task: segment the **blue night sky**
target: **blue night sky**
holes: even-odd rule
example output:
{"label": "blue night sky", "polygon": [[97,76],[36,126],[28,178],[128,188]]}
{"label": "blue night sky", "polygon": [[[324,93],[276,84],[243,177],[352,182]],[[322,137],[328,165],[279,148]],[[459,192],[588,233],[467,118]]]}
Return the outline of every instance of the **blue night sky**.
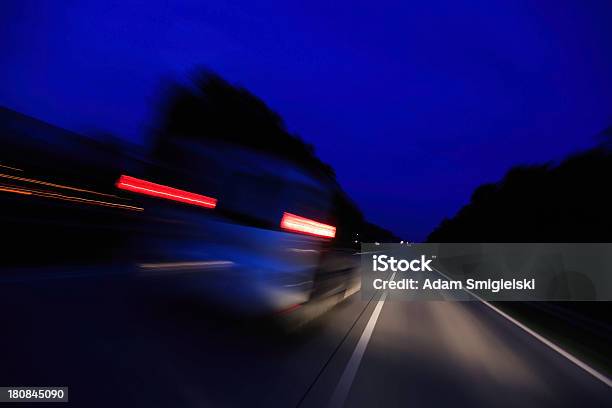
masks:
{"label": "blue night sky", "polygon": [[170,1],[38,2],[10,0],[0,4],[0,104],[78,132],[108,131],[139,143],[145,141],[165,78],[185,78],[196,65],[204,65],[254,92],[284,117],[289,128],[314,145],[320,157],[333,165],[343,186],[362,208],[369,219],[409,239],[420,240],[446,216],[452,216],[469,198],[473,189],[482,183],[499,180],[511,165],[554,160],[595,143],[593,136],[612,123],[612,1],[451,1],[299,2],[281,1],[178,2]]}

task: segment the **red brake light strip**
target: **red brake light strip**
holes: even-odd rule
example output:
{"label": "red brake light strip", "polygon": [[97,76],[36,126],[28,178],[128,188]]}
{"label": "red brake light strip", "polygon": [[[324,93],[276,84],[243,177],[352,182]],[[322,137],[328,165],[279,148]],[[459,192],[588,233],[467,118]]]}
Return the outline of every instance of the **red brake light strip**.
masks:
{"label": "red brake light strip", "polygon": [[126,175],[122,175],[116,183],[117,188],[142,194],[181,202],[208,208],[216,208],[217,199],[213,198],[158,184]]}
{"label": "red brake light strip", "polygon": [[336,233],[336,227],[322,223],[286,212],[283,215],[280,225],[282,229],[303,233],[315,236],[330,238],[334,238]]}

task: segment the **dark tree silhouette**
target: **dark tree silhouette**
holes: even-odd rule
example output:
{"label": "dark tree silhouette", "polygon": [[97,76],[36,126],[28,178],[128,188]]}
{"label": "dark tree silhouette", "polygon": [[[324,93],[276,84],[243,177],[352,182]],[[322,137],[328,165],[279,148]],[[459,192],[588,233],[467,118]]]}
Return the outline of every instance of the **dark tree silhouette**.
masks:
{"label": "dark tree silhouette", "polygon": [[451,219],[445,219],[428,237],[428,242],[610,242],[612,238],[612,185],[608,182],[612,171],[612,128],[599,135],[600,145],[592,149],[573,155],[556,165],[552,164],[516,167],[510,170],[499,183],[482,185],[475,190],[469,204],[465,206]]}

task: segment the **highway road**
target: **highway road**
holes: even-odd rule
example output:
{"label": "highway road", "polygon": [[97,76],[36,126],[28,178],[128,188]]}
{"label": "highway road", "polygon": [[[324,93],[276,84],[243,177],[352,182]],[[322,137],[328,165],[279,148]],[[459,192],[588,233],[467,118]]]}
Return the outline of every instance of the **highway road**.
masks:
{"label": "highway road", "polygon": [[283,334],[267,321],[243,321],[194,300],[166,295],[158,286],[111,275],[101,277],[93,270],[89,277],[67,278],[68,271],[56,279],[27,279],[0,283],[1,333],[0,386],[69,386],[69,406],[98,407],[229,407],[234,406],[299,407],[346,406],[351,407],[490,406],[553,407],[566,406],[612,406],[612,387],[481,302],[406,302],[376,298],[364,300],[358,292],[296,334]]}

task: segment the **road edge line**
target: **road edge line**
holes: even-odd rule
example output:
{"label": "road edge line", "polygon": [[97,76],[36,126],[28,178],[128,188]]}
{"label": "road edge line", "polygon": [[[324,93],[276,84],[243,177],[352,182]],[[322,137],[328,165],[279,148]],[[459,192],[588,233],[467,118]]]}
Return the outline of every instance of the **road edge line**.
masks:
{"label": "road edge line", "polygon": [[[479,301],[506,319],[537,339],[538,340],[567,359],[586,372],[606,385],[612,388],[612,380],[589,365],[551,341],[536,332],[490,303],[467,289],[463,289]],[[452,280],[451,278],[434,267],[433,269],[447,279]]]}
{"label": "road edge line", "polygon": [[481,299],[478,299],[488,307],[502,316],[549,347],[560,354],[585,371],[609,387],[612,387],[612,380],[573,355],[551,341],[536,332],[488,302]]}

